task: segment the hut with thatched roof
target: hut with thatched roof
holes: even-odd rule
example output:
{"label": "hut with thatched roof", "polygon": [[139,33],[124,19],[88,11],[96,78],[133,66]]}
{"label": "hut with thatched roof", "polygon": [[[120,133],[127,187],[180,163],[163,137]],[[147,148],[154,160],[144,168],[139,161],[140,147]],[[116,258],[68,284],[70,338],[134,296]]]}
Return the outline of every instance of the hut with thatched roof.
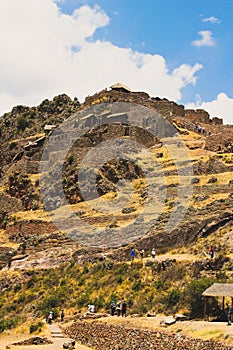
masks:
{"label": "hut with thatched roof", "polygon": [[121,83],[117,83],[109,87],[113,90],[116,90],[117,91],[129,93],[133,91],[127,86]]}
{"label": "hut with thatched roof", "polygon": [[204,297],[204,317],[206,320],[207,314],[206,312],[207,308],[207,301],[209,297],[220,298],[218,297],[222,298],[222,310],[224,313],[225,307],[225,299],[226,297],[231,298],[231,309],[233,309],[233,284],[221,283],[214,283],[214,284],[204,291],[202,294]]}

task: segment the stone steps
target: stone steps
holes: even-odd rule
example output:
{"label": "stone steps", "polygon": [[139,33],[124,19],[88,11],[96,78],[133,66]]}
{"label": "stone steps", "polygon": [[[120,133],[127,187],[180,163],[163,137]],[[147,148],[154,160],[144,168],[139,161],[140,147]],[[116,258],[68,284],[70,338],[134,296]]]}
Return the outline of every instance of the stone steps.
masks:
{"label": "stone steps", "polygon": [[52,330],[51,328],[51,338],[60,338],[64,339],[65,338],[61,330],[57,327],[55,328],[57,329],[53,329],[51,326]]}

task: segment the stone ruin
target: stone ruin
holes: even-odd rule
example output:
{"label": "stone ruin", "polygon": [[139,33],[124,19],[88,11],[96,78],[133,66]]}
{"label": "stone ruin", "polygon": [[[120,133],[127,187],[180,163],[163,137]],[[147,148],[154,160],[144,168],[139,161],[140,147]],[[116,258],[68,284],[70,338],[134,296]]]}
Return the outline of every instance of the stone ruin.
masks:
{"label": "stone ruin", "polygon": [[107,103],[118,102],[129,102],[143,105],[147,107],[152,108],[162,115],[164,117],[170,119],[173,117],[179,117],[186,118],[191,121],[195,123],[218,124],[223,124],[223,119],[215,117],[211,119],[209,113],[202,109],[185,109],[184,105],[180,105],[173,101],[169,101],[168,99],[164,98],[154,97],[150,97],[148,93],[142,92],[125,91],[119,88],[110,90],[105,89],[91,96],[86,97],[84,104],[85,107],[91,106],[103,102]]}
{"label": "stone ruin", "polygon": [[189,120],[195,123],[201,122],[200,123],[208,124],[221,125],[223,124],[223,119],[215,117],[214,116],[211,120],[209,113],[206,111],[202,109],[198,109],[196,110],[192,109],[189,109],[185,110],[185,117]]}

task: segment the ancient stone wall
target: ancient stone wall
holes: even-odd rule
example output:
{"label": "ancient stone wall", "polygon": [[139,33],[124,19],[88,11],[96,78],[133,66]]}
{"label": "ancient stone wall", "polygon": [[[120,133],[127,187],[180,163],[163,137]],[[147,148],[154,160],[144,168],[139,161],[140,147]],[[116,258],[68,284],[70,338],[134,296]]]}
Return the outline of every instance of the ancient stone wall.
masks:
{"label": "ancient stone wall", "polygon": [[153,103],[153,108],[160,114],[164,117],[184,117],[185,115],[184,105],[179,105],[172,101],[169,101],[165,99],[161,100],[158,100],[152,99]]}
{"label": "ancient stone wall", "polygon": [[210,117],[208,112],[202,109],[198,109],[196,110],[192,109],[188,109],[186,110],[185,111],[185,117],[193,122],[199,123],[197,122],[199,122],[207,124],[210,123]]}
{"label": "ancient stone wall", "polygon": [[143,330],[132,328],[127,328],[120,326],[116,326],[94,322],[85,322],[77,322],[67,329],[66,330],[66,334],[70,337],[83,344],[95,349],[100,350],[148,350],[152,349],[161,350],[167,349],[172,350],[228,350],[232,349],[232,346],[223,345],[223,344],[212,341],[204,341],[200,339],[193,339],[180,334],[171,334],[160,331]]}
{"label": "ancient stone wall", "polygon": [[13,197],[11,197],[2,193],[0,193],[0,212],[16,212],[23,209],[21,203],[22,202],[18,199]]}
{"label": "ancient stone wall", "polygon": [[212,123],[216,125],[222,125],[223,123],[223,119],[215,117],[212,118]]}
{"label": "ancient stone wall", "polygon": [[173,116],[174,117],[179,116],[183,117],[185,114],[184,106],[168,100],[164,98],[165,99],[155,98],[151,98],[147,93],[143,92],[124,92],[113,90],[110,91],[104,90],[100,92],[86,98],[84,105],[87,106],[95,105],[95,104],[107,102],[111,103],[112,102],[127,102],[144,105],[149,108],[153,108],[164,117],[169,117]]}
{"label": "ancient stone wall", "polygon": [[154,145],[156,141],[157,141],[155,137],[146,130],[144,129],[132,126],[133,127],[129,127],[129,133],[130,139],[131,139],[145,146],[146,147],[150,147]]}
{"label": "ancient stone wall", "polygon": [[9,236],[11,240],[19,242],[23,240],[25,238],[29,238],[33,236],[38,238],[43,235],[47,235],[57,231],[57,229],[53,224],[46,222],[45,222],[38,220],[29,220],[31,221],[26,221],[18,222],[14,224],[7,225],[5,232],[5,234]]}

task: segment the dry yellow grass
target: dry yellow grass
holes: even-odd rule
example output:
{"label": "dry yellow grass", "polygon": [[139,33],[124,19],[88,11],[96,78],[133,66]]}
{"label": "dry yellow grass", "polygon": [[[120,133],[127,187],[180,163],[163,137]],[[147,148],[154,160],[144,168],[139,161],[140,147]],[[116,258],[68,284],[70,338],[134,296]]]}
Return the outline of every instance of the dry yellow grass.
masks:
{"label": "dry yellow grass", "polygon": [[19,221],[28,220],[37,220],[48,221],[46,222],[51,221],[50,217],[47,212],[46,212],[42,209],[38,210],[32,211],[20,211],[16,213],[12,213],[10,217],[13,219],[14,218]]}
{"label": "dry yellow grass", "polygon": [[205,175],[201,175],[197,177],[200,179],[200,183],[196,185],[199,186],[207,185],[212,186],[212,184],[208,184],[208,182],[210,179],[214,177],[217,178],[217,185],[228,185],[230,180],[233,180],[233,176],[232,172],[224,172],[226,173],[213,174]]}
{"label": "dry yellow grass", "polygon": [[3,247],[8,247],[13,249],[17,249],[19,245],[19,244],[9,241],[8,237],[5,234],[3,229],[1,229],[0,232],[0,246]]}
{"label": "dry yellow grass", "polygon": [[11,143],[16,142],[23,142],[24,144],[29,141],[35,140],[41,137],[45,136],[45,133],[39,133],[32,136],[29,136],[25,138],[20,138],[12,140],[11,139]]}
{"label": "dry yellow grass", "polygon": [[225,199],[228,198],[229,194],[227,193],[228,194],[222,193],[218,194],[211,194],[211,196],[205,200],[201,201],[202,202],[197,202],[194,200],[191,201],[191,205],[195,208],[198,208],[203,207],[213,202],[221,199]]}

